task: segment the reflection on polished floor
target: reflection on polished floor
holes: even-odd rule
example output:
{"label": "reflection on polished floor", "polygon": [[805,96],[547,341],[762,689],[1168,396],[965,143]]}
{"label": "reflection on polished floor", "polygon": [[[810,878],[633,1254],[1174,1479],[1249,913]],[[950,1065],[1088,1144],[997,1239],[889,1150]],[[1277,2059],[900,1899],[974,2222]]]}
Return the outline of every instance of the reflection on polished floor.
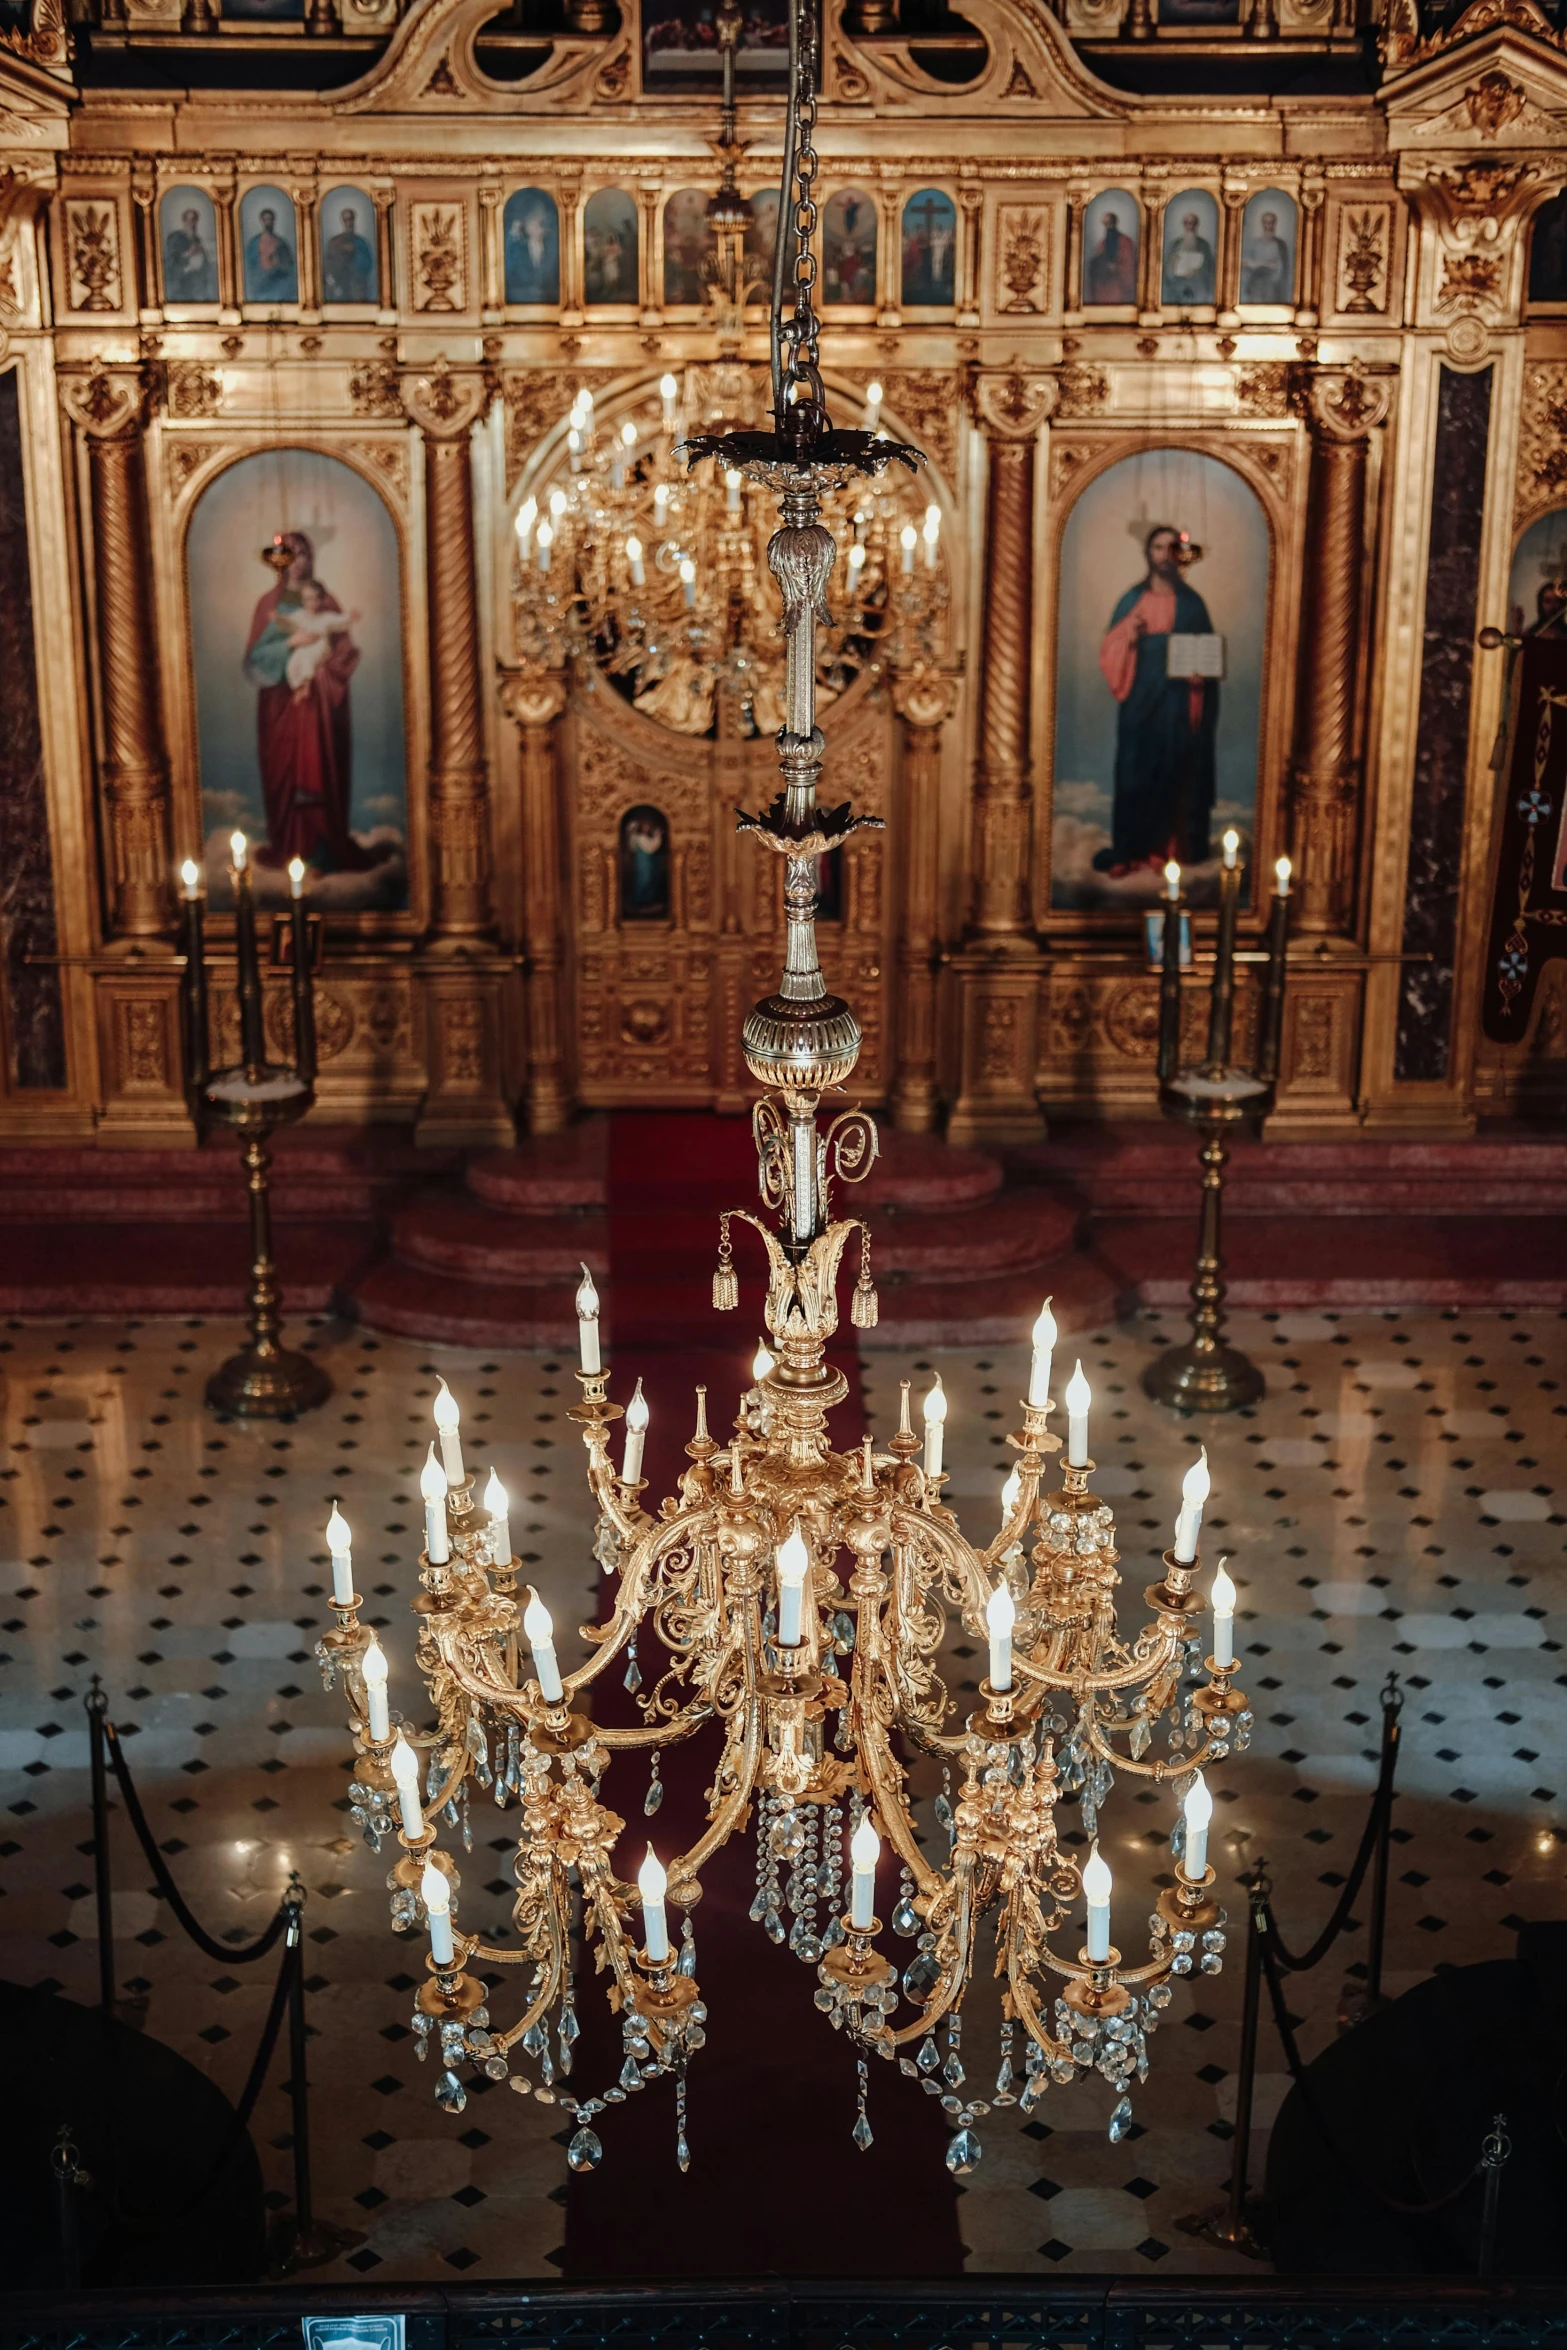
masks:
{"label": "reflection on polished floor", "polygon": [[[260,1928],[295,1865],[309,1885],[317,2194],[324,2215],[365,2235],[340,2272],[405,2278],[554,2276],[561,2262],[566,2132],[536,2101],[480,2092],[455,2119],[436,2109],[406,2025],[413,1956],[388,1931],[383,1876],[345,1816],[346,1732],[313,1662],[327,1563],[321,1528],[334,1495],[354,1526],[356,1563],[392,1664],[392,1699],[417,1714],[407,1600],[421,1532],[417,1488],[437,1370],[461,1397],[469,1456],[509,1483],[515,1544],[564,1629],[595,1608],[590,1512],[566,1408],[577,1390],[561,1358],[436,1350],[321,1324],[309,1336],[337,1385],[325,1410],[292,1428],[220,1426],[199,1409],[203,1379],[235,1342],[231,1323],[98,1323],[6,1328],[0,1560],[5,1676],[0,1702],[0,1974],[95,1998],[83,1693],[101,1672],[158,1837],[203,1921],[237,1941]],[[1390,1667],[1407,1686],[1387,1973],[1395,1993],[1439,1966],[1510,1954],[1517,1921],[1562,1914],[1567,1808],[1559,1734],[1565,1508],[1556,1482],[1567,1403],[1567,1314],[1240,1315],[1234,1335],[1266,1364],[1271,1392],[1259,1410],[1200,1430],[1146,1403],[1137,1380],[1151,1347],[1178,1334],[1173,1316],[1106,1327],[1083,1340],[1099,1491],[1115,1506],[1129,1611],[1167,1534],[1191,1448],[1206,1440],[1214,1479],[1204,1552],[1228,1549],[1244,1612],[1237,1628],[1259,1726],[1251,1753],[1222,1768],[1212,1849],[1223,1880],[1264,1855],[1285,1929],[1303,1941],[1327,1912],[1358,1837],[1374,1772],[1379,1690]],[[1228,2166],[1240,1970],[1178,1987],[1128,2139],[1106,2141],[1110,2092],[1097,2080],[1048,2092],[1033,2122],[993,2113],[958,2211],[970,2271],[1210,2271],[1246,2265],[1192,2240],[1178,2222],[1216,2196]],[[123,1826],[117,1846],[120,1987],[154,2032],[236,2094],[259,2029],[269,1986],[202,1961],[161,1908]],[[972,1531],[993,1519],[1027,1363],[1021,1348],[864,1357],[865,1408],[879,1437],[895,1425],[899,1379],[939,1368],[948,1391],[949,1497]],[[1111,1800],[1107,1853],[1130,1921],[1167,1860],[1172,1804],[1123,1787]],[[476,1813],[465,1912],[497,1922],[506,1912],[507,1816]],[[1334,2033],[1355,1937],[1291,1993],[1308,2053]],[[287,2105],[273,2081],[253,2127],[277,2204],[287,2190]],[[1287,2080],[1265,2024],[1253,2173]],[[611,2116],[598,2188],[619,2194]],[[655,1410],[685,1410],[648,1363],[645,1368]],[[958,1650],[954,1685],[971,1689],[982,1661]],[[692,2075],[698,2161],[702,2083]]]}

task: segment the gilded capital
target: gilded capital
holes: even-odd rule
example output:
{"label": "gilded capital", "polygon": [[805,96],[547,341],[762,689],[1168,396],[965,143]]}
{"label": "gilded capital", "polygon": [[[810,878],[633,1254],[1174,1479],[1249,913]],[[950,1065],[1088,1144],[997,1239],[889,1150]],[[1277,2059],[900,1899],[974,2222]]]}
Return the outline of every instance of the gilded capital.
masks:
{"label": "gilded capital", "polygon": [[85,372],[69,376],[61,369],[61,400],[68,414],[90,440],[112,439],[139,432],[145,419],[146,391],[141,367],[112,368],[100,357],[94,357]]}
{"label": "gilded capital", "polygon": [[1029,442],[1055,411],[1060,392],[1055,375],[1030,369],[1014,368],[994,371],[973,370],[970,381],[970,408],[976,425],[994,439]]}
{"label": "gilded capital", "polygon": [[1300,391],[1300,408],[1315,432],[1328,439],[1342,442],[1363,441],[1386,420],[1392,405],[1394,367],[1370,369],[1351,364],[1348,368],[1316,367],[1301,371],[1305,378]]}
{"label": "gilded capital", "polygon": [[895,713],[906,725],[921,728],[937,728],[951,716],[956,705],[958,681],[956,674],[920,660],[907,669],[894,670],[888,676],[888,686]]}
{"label": "gilded capital", "polygon": [[492,390],[483,372],[455,371],[443,354],[427,373],[403,378],[400,388],[402,403],[408,418],[431,440],[464,439],[488,405]]}
{"label": "gilded capital", "polygon": [[498,690],[502,708],[506,716],[521,728],[549,725],[564,712],[569,688],[565,669],[552,669],[532,664],[503,669]]}

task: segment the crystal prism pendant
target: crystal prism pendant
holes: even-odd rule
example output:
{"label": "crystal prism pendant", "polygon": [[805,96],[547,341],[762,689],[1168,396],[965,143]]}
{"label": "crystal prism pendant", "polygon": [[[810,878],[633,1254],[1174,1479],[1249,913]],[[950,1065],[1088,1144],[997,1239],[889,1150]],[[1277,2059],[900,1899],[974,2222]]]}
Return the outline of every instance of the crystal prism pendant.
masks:
{"label": "crystal prism pendant", "polygon": [[1123,2096],[1113,2110],[1108,2125],[1108,2138],[1111,2143],[1119,2143],[1125,2136],[1133,2123],[1133,2111],[1130,2099]]}
{"label": "crystal prism pendant", "polygon": [[959,2131],[952,2139],[946,2152],[946,2166],[954,2177],[962,2177],[969,2174],[981,2158],[982,2149],[979,2141],[970,2129],[965,2128]]}
{"label": "crystal prism pendant", "polygon": [[652,1817],[660,1808],[664,1793],[664,1785],[661,1776],[655,1776],[650,1781],[644,1800],[643,1808],[645,1816]]}
{"label": "crystal prism pendant", "polygon": [[862,2110],[859,2114],[852,2132],[853,2142],[862,2151],[868,2150],[874,2143],[873,2132],[866,2113]]}
{"label": "crystal prism pendant", "polygon": [[434,2094],[436,2103],[449,2113],[460,2114],[466,2107],[467,2095],[462,2083],[454,2071],[446,2068],[440,2075],[436,2083]]}
{"label": "crystal prism pendant", "polygon": [[602,2158],[602,2144],[596,2133],[587,2127],[580,2127],[570,2140],[567,2151],[568,2165],[576,2172],[587,2172],[596,2168]]}

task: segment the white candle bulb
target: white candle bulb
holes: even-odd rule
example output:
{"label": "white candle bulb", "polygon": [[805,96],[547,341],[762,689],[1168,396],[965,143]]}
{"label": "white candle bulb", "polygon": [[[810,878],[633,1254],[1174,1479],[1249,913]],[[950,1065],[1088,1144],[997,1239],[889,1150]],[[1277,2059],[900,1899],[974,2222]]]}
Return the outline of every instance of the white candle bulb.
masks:
{"label": "white candle bulb", "polygon": [[549,522],[541,520],[534,538],[537,567],[541,573],[548,573],[551,563],[551,552],[554,540],[554,530]]}
{"label": "white candle bulb", "polygon": [[1032,1353],[1028,1397],[1029,1407],[1041,1408],[1048,1403],[1052,1358],[1058,1332],[1051,1310],[1051,1299],[1047,1298],[1032,1329]]}
{"label": "white candle bulb", "polygon": [[851,585],[858,589],[866,559],[866,550],[863,544],[856,542],[848,549],[848,565],[851,578]]}
{"label": "white candle bulb", "polygon": [[644,551],[640,539],[633,535],[626,540],[626,553],[631,584],[637,587],[645,586],[645,574]]}
{"label": "white candle bulb", "polygon": [[491,1519],[488,1537],[490,1562],[498,1566],[508,1566],[511,1560],[511,1540],[509,1524],[509,1498],[506,1487],[492,1466],[484,1492],[484,1506]]}
{"label": "white candle bulb", "polygon": [[1021,1491],[1021,1475],[1019,1467],[1014,1466],[1005,1481],[1001,1498],[1004,1520],[1009,1520],[1016,1509]]}
{"label": "white candle bulb", "polygon": [[1110,1947],[1109,1914],[1112,1885],[1111,1873],[1094,1841],[1088,1862],[1083,1867],[1081,1881],[1087,1905],[1087,1954],[1090,1962],[1101,1963],[1107,1961]]}
{"label": "white candle bulb", "polygon": [[778,1587],[777,1641],[779,1646],[796,1647],[802,1638],[802,1610],[804,1585],[810,1564],[809,1553],[797,1524],[778,1548],[776,1563]]}
{"label": "white candle bulb", "polygon": [[1289,856],[1281,856],[1276,860],[1275,869],[1277,894],[1281,897],[1288,897],[1292,873],[1292,865]]}
{"label": "white candle bulb", "polygon": [[371,1640],[363,1655],[360,1668],[366,1695],[369,1739],[374,1743],[384,1743],[390,1736],[389,1710],[387,1693],[388,1665],[385,1655],[372,1633]]}
{"label": "white candle bulb", "polygon": [[1200,1770],[1195,1776],[1184,1800],[1185,1843],[1183,1871],[1188,1880],[1202,1880],[1207,1868],[1207,1838],[1213,1811],[1213,1799]]}
{"label": "white candle bulb", "polygon": [[573,473],[580,473],[582,461],[582,432],[574,426],[568,433],[568,447],[570,468]]}
{"label": "white candle bulb", "polygon": [[562,489],[557,487],[550,493],[549,509],[552,520],[557,526],[568,505],[567,493]]}
{"label": "white candle bulb", "polygon": [[1233,827],[1226,830],[1222,837],[1223,864],[1226,870],[1234,870],[1237,864],[1240,839],[1238,832]]}
{"label": "white candle bulb", "polygon": [[247,861],[247,847],[246,836],[240,831],[236,830],[231,836],[231,856],[235,872],[245,872]]}
{"label": "white candle bulb", "polygon": [[1078,1360],[1066,1390],[1065,1399],[1069,1415],[1068,1466],[1084,1467],[1088,1460],[1088,1416],[1091,1403],[1091,1389]]}
{"label": "white candle bulb", "polygon": [[902,556],[901,569],[904,574],[912,574],[914,567],[914,558],[918,535],[913,523],[907,523],[900,529],[899,540]]}
{"label": "white candle bulb", "polygon": [[181,865],[181,876],[183,887],[183,893],[187,899],[194,899],[200,895],[200,871],[194,860],[186,859]]}
{"label": "white candle bulb", "polygon": [[679,387],[676,377],[670,373],[666,373],[660,380],[660,393],[663,411],[663,423],[667,429],[673,424]]}
{"label": "white candle bulb", "polygon": [[523,1616],[523,1630],[530,1647],[541,1694],[546,1703],[559,1703],[563,1696],[563,1686],[553,1642],[553,1623],[550,1613],[533,1587],[529,1585],[530,1599]]}
{"label": "white candle bulb", "polygon": [[442,1377],[434,1403],[433,1413],[441,1447],[442,1460],[449,1487],[459,1487],[464,1483],[465,1475],[460,1436],[460,1412],[456,1401]]}
{"label": "white candle bulb", "polygon": [[1010,1690],[1012,1683],[1012,1633],[1016,1617],[1016,1608],[1010,1589],[1002,1582],[992,1593],[985,1608],[990,1650],[989,1678],[992,1691],[1000,1693]]}
{"label": "white candle bulb", "polygon": [[728,468],[725,474],[726,496],[726,511],[732,515],[742,512],[741,494],[743,477],[738,469]]}
{"label": "white candle bulb", "polygon": [[297,857],[290,860],[287,868],[290,882],[291,896],[295,899],[301,898],[303,894],[306,869],[304,861]]}
{"label": "white candle bulb", "polygon": [[863,1815],[851,1839],[850,1851],[852,1867],[850,1925],[856,1929],[867,1930],[874,1924],[874,1877],[881,1846],[879,1836],[868,1812]]}
{"label": "white candle bulb", "polygon": [[519,541],[525,542],[531,534],[538,515],[537,500],[531,496],[523,503],[516,517],[515,528]]}
{"label": "white candle bulb", "polygon": [[669,490],[664,484],[656,485],[654,496],[655,527],[661,531],[666,527],[669,498]]}
{"label": "white candle bulb", "polygon": [[634,422],[628,419],[621,426],[620,437],[623,447],[629,449],[635,447],[638,437],[637,428]]}
{"label": "white candle bulb", "polygon": [[427,1915],[432,1957],[437,1969],[449,1969],[454,1963],[455,1955],[450,1910],[450,1890],[445,1874],[431,1861],[427,1861],[421,1876],[420,1889]]}
{"label": "white candle bulb", "polygon": [[348,1606],[354,1597],[351,1555],[351,1532],[335,1501],[325,1530],[332,1561],[334,1604]]}
{"label": "white candle bulb", "polygon": [[1181,886],[1181,867],[1173,859],[1164,866],[1165,897],[1172,903],[1178,902]]}
{"label": "white candle bulb", "polygon": [[752,1364],[752,1377],[755,1384],[760,1385],[770,1374],[775,1366],[775,1358],[769,1350],[764,1342],[759,1342]]}
{"label": "white candle bulb", "polygon": [[650,1409],[644,1394],[642,1378],[639,1378],[626,1411],[626,1435],[622,1468],[622,1481],[629,1486],[641,1481],[645,1436],[650,1420]]}
{"label": "white candle bulb", "polygon": [[425,1508],[425,1536],[428,1561],[432,1565],[443,1565],[451,1559],[446,1508],[448,1483],[444,1469],[436,1456],[435,1446],[432,1441],[420,1479],[420,1486]]}
{"label": "white candle bulb", "polygon": [[396,1785],[404,1835],[411,1840],[418,1840],[425,1830],[420,1798],[420,1766],[415,1752],[399,1729],[391,1750],[390,1767]]}
{"label": "white candle bulb", "polygon": [[601,1371],[598,1318],[600,1309],[599,1296],[585,1261],[582,1266],[582,1279],[575,1296],[575,1307],[579,1322],[580,1364],[583,1372],[595,1374]]}
{"label": "white candle bulb", "polygon": [[1210,1493],[1210,1479],[1204,1447],[1184,1475],[1182,1486],[1182,1506],[1176,1528],[1174,1555],[1178,1564],[1189,1565],[1195,1560],[1203,1507]]}
{"label": "white candle bulb", "polygon": [[689,609],[694,608],[696,600],[695,589],[696,572],[694,562],[689,558],[684,558],[679,562],[678,573],[682,586],[685,605]]}
{"label": "white candle bulb", "polygon": [[646,1857],[638,1874],[638,1887],[642,1908],[645,1955],[651,1963],[666,1962],[670,1955],[665,1902],[667,1887],[667,1873],[649,1844]]}
{"label": "white candle bulb", "polygon": [[1214,1613],[1213,1646],[1213,1662],[1219,1669],[1227,1669],[1234,1664],[1233,1630],[1237,1590],[1226,1570],[1225,1560],[1221,1558],[1211,1589],[1211,1601]]}
{"label": "white candle bulb", "polygon": [[926,1477],[933,1479],[942,1473],[942,1460],[947,1401],[939,1374],[935,1374],[933,1385],[924,1398],[922,1406],[925,1434],[923,1467]]}

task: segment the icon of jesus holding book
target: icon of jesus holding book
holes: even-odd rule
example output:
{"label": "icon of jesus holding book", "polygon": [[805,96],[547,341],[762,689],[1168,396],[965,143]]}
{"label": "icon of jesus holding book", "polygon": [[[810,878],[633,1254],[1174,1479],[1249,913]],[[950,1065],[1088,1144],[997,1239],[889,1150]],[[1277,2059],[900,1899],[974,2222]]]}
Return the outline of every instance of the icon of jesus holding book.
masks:
{"label": "icon of jesus holding book", "polygon": [[[1219,706],[1218,655],[1223,642],[1214,636],[1206,604],[1182,577],[1179,556],[1183,536],[1174,526],[1157,525],[1145,537],[1146,577],[1119,598],[1099,649],[1100,668],[1118,705],[1111,845],[1094,856],[1094,868],[1118,880],[1142,868],[1159,869],[1172,857],[1184,865],[1204,864],[1210,857],[1210,823],[1216,795],[1215,740]],[[1172,638],[1205,637],[1210,645],[1189,654],[1208,674],[1172,673]]]}

